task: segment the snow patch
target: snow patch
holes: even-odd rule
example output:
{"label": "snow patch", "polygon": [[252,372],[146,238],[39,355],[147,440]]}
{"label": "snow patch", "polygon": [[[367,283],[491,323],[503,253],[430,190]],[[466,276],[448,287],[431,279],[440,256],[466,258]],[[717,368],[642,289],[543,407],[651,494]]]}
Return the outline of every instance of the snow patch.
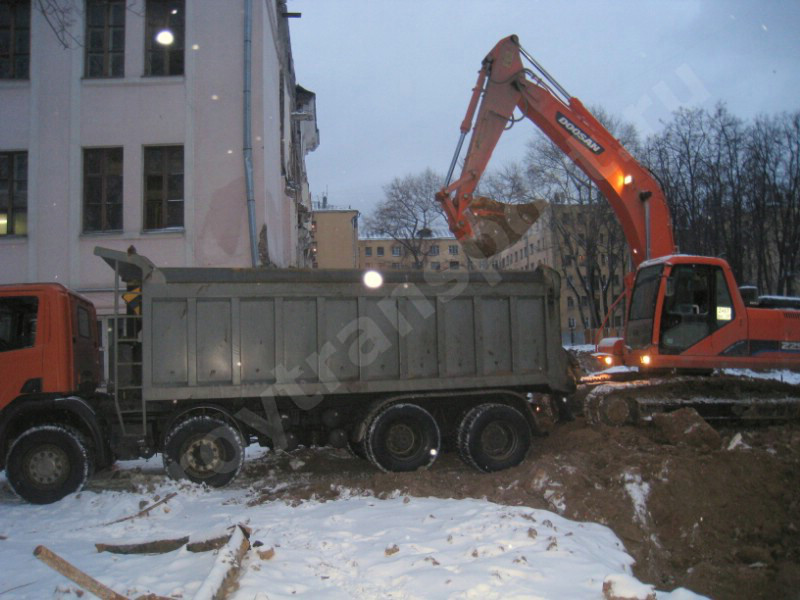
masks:
{"label": "snow patch", "polygon": [[718,371],[725,375],[739,377],[745,377],[757,379],[774,380],[794,385],[800,385],[800,372],[788,370],[782,370],[756,371],[748,369],[721,369]]}
{"label": "snow patch", "polygon": [[640,474],[627,471],[623,474],[625,483],[625,489],[631,499],[634,509],[634,515],[636,519],[643,527],[647,527],[647,523],[649,515],[646,504],[651,489],[648,483],[643,481]]}
{"label": "snow patch", "polygon": [[737,432],[732,438],[727,447],[727,450],[730,451],[734,450],[738,448],[743,449],[750,449],[750,446],[746,444],[743,440],[742,433]]}
{"label": "snow patch", "polygon": [[[294,505],[279,501],[247,506],[257,492],[252,489],[209,489],[166,482],[147,492],[81,492],[46,507],[21,503],[6,488],[0,491],[0,558],[3,570],[0,592],[14,588],[14,600],[39,600],[58,597],[76,586],[32,557],[34,546],[42,544],[113,589],[132,598],[147,593],[188,598],[197,593],[219,559],[220,552],[191,553],[184,547],[166,554],[121,556],[96,552],[94,544],[99,541],[155,540],[189,536],[193,539],[209,538],[237,523],[246,523],[252,530],[250,542],[275,551],[268,562],[251,550],[243,564],[239,588],[231,597],[235,600],[294,598],[299,597],[332,599],[403,598],[564,598],[594,600],[601,597],[603,583],[611,574],[632,577],[632,560],[615,534],[603,525],[573,522],[549,511],[499,505],[483,500],[451,500],[397,496],[386,500],[361,495],[325,502],[308,501]],[[170,511],[154,511],[146,516],[104,526],[114,519],[139,512],[139,503],[174,493],[178,494],[163,505]],[[647,486],[632,475],[629,488],[644,508]],[[698,600],[700,595],[660,594],[660,600]],[[397,546],[397,551],[387,555],[386,549]]]}

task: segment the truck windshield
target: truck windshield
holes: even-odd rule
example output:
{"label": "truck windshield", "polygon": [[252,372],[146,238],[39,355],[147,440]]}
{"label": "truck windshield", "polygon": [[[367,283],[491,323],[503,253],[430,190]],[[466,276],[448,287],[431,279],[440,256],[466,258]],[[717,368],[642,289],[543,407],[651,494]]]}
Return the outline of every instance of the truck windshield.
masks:
{"label": "truck windshield", "polygon": [[652,338],[654,315],[658,291],[663,270],[663,264],[642,268],[637,275],[633,290],[626,333],[626,344],[632,348],[644,348],[650,343]]}

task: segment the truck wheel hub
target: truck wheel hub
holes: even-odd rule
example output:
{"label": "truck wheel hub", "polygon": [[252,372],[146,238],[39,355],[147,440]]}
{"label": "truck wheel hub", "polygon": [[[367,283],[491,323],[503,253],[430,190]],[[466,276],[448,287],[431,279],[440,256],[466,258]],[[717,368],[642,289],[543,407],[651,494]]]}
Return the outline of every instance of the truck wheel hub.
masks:
{"label": "truck wheel hub", "polygon": [[198,473],[204,473],[217,472],[222,463],[220,445],[213,440],[204,437],[193,441],[188,446],[185,454],[189,468]]}
{"label": "truck wheel hub", "polygon": [[63,450],[53,445],[49,445],[38,448],[29,455],[27,462],[27,472],[30,480],[34,482],[37,486],[46,487],[54,486],[64,481],[69,473],[69,461],[67,456]]}
{"label": "truck wheel hub", "polygon": [[492,422],[485,428],[480,437],[482,449],[489,455],[495,458],[502,458],[512,453],[516,445],[516,439],[513,433],[505,424],[497,422]]}
{"label": "truck wheel hub", "polygon": [[397,423],[392,426],[389,431],[387,437],[387,446],[390,452],[397,456],[409,456],[414,454],[417,444],[417,437],[413,429],[405,423]]}

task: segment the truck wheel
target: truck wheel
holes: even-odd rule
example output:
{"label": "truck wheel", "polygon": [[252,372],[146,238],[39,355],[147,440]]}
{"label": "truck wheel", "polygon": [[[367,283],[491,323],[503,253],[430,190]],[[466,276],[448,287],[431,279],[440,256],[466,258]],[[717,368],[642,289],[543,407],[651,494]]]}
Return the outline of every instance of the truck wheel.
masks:
{"label": "truck wheel", "polygon": [[458,447],[460,456],[466,463],[483,472],[492,472],[518,465],[525,458],[531,443],[531,431],[526,419],[517,409],[503,404],[487,403],[473,408],[462,419],[458,432]]}
{"label": "truck wheel", "polygon": [[439,428],[435,420],[427,410],[415,404],[396,404],[387,407],[378,413],[369,423],[365,440],[365,446],[368,459],[381,470],[394,472],[411,471],[429,467],[438,456],[441,440]]}
{"label": "truck wheel", "polygon": [[26,501],[37,504],[45,504],[56,502],[67,495],[82,489],[91,471],[91,458],[84,438],[78,431],[68,426],[56,425],[43,425],[24,432],[13,443],[8,454],[6,464],[6,472],[9,483],[15,492]]}
{"label": "truck wheel", "polygon": [[231,425],[220,419],[208,416],[195,416],[180,422],[171,429],[164,442],[163,457],[164,466],[169,476],[174,479],[187,479],[196,483],[204,483],[213,487],[222,487],[235,478],[242,466],[244,458],[244,451],[241,436]]}

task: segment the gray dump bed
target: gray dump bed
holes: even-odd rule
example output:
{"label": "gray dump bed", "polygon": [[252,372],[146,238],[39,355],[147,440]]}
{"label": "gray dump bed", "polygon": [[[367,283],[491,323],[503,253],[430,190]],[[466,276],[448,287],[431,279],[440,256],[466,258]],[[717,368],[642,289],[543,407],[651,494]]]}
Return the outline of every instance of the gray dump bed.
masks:
{"label": "gray dump bed", "polygon": [[509,388],[569,391],[572,384],[560,340],[558,275],[550,269],[502,274],[397,272],[384,273],[384,285],[374,290],[363,285],[361,270],[308,270],[156,268],[143,257],[99,248],[95,251],[115,267],[123,281],[142,284],[142,393],[144,401],[292,396],[322,396],[487,388]]}

